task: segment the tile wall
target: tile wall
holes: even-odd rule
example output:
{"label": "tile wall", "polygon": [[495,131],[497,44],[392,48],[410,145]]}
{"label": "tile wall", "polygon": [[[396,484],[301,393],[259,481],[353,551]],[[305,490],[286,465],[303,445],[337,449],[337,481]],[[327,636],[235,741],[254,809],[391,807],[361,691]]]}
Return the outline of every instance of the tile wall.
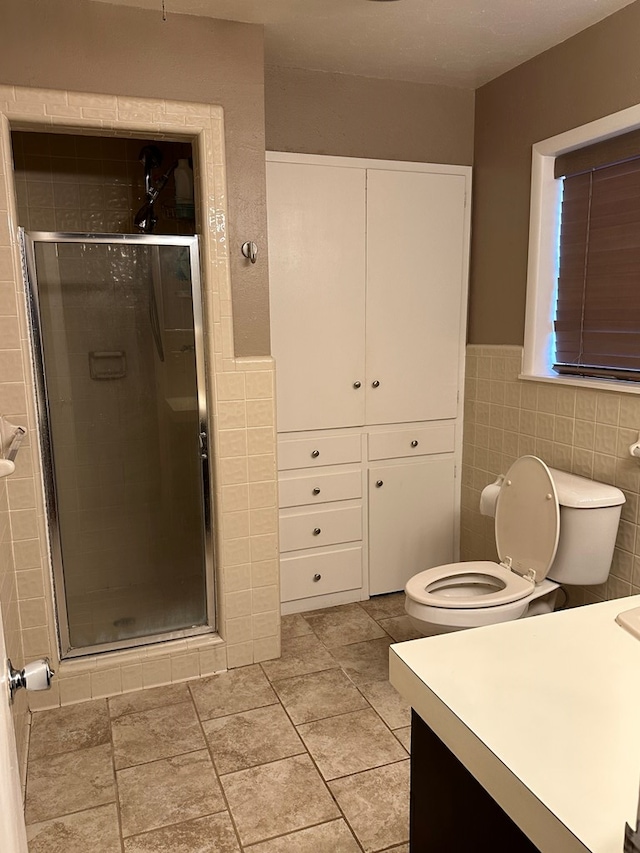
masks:
{"label": "tile wall", "polygon": [[[9,507],[8,480],[4,477],[0,482],[0,598],[7,654],[16,667],[23,659],[23,651],[17,586],[13,555]],[[26,767],[26,757],[28,741],[28,715],[27,698],[24,691],[20,691],[16,695],[11,709],[16,737],[17,750],[24,780]],[[4,344],[0,336],[0,348]]]}
{"label": "tile wall", "polygon": [[[269,357],[235,358],[226,225],[226,199],[222,110],[216,106],[4,86],[0,88],[0,323],[4,349],[0,353],[0,412],[28,426],[29,436],[8,487],[9,512],[6,518],[15,571],[7,563],[0,588],[0,604],[10,637],[22,640],[24,657],[17,648],[15,663],[49,654],[58,673],[51,691],[31,695],[32,708],[50,707],[186,679],[279,656],[280,651],[273,361]],[[16,234],[17,218],[10,131],[44,130],[89,136],[191,140],[194,145],[195,175],[202,232],[201,245],[208,371],[215,469],[213,489],[219,635],[171,642],[123,653],[114,653],[59,663],[45,519],[24,292]]]}
{"label": "tile wall", "polygon": [[598,586],[569,588],[570,603],[578,605],[640,593],[640,538],[637,534],[640,485],[640,460],[629,457],[628,446],[637,440],[640,427],[640,395],[610,391],[601,391],[518,379],[522,358],[521,347],[468,345],[467,349],[462,493],[461,548],[462,559],[496,559],[493,519],[481,516],[478,509],[481,490],[521,455],[536,454],[552,467],[619,487],[626,496],[610,576],[606,582]]}

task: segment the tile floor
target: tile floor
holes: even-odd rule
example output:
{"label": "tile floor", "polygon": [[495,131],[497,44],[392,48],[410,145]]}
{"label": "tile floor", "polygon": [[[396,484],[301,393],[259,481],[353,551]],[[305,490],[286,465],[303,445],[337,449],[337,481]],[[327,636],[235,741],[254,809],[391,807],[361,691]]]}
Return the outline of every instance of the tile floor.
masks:
{"label": "tile floor", "polygon": [[391,642],[416,637],[404,614],[402,593],[284,618],[282,658],[202,679],[33,714],[26,794],[26,818],[30,853],[314,853],[408,853],[408,835],[410,711],[388,681],[388,648]]}

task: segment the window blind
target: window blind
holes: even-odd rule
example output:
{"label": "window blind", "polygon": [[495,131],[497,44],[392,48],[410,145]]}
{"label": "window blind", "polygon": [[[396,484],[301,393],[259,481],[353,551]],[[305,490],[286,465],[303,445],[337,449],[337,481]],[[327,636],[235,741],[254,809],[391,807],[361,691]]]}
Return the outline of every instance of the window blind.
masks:
{"label": "window blind", "polygon": [[556,339],[555,371],[561,374],[574,374],[640,381],[640,153],[634,158],[613,165],[593,166],[587,171],[565,177],[561,216],[559,275],[555,325]]}

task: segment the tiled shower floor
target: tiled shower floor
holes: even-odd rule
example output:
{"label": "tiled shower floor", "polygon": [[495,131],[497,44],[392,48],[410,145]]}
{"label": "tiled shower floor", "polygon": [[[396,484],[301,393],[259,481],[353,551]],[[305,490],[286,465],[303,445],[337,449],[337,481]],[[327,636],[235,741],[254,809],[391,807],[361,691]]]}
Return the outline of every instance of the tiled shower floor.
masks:
{"label": "tiled shower floor", "polygon": [[30,853],[335,853],[408,853],[409,763],[408,759],[410,711],[388,681],[388,648],[391,642],[415,637],[403,609],[402,593],[283,619],[282,659],[184,683],[33,714],[27,781],[26,818]]}

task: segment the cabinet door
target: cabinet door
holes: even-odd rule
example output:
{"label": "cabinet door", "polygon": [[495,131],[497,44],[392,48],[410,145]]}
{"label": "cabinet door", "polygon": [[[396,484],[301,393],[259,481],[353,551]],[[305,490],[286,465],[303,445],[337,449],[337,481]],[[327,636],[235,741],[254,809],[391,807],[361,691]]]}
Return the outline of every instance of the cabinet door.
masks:
{"label": "cabinet door", "polygon": [[365,280],[365,170],[295,163],[267,162],[267,191],[272,348],[276,362],[278,431],[291,431],[360,425],[364,423],[365,386],[364,367]]}
{"label": "cabinet door", "polygon": [[366,329],[367,397],[367,423],[373,424],[451,418],[456,417],[461,339],[464,330],[462,304],[465,287],[465,177],[456,175],[369,170],[367,174],[367,325]]}
{"label": "cabinet door", "polygon": [[392,465],[372,467],[369,471],[369,546],[370,594],[374,595],[403,589],[408,579],[422,570],[452,562],[454,553],[455,507],[454,484],[454,463],[452,458],[421,461],[412,460]]}

